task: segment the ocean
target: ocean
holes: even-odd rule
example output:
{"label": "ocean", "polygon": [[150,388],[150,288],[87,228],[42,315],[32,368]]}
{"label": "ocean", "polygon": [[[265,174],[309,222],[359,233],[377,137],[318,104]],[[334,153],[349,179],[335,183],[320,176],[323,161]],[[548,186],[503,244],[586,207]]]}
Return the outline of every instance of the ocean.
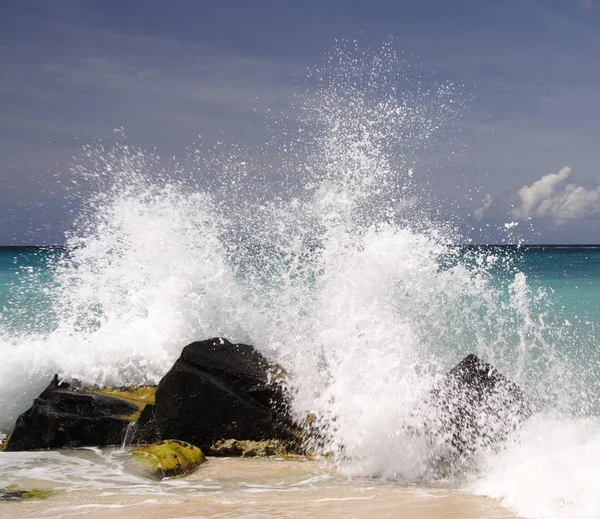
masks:
{"label": "ocean", "polygon": [[[120,449],[0,454],[0,484],[62,489],[45,504],[1,503],[0,515],[69,517],[85,512],[98,518],[113,513],[169,517],[301,517],[306,515],[352,517],[521,517],[531,519],[600,518],[600,246],[462,246],[459,227],[427,213],[433,204],[427,182],[420,183],[411,155],[416,147],[426,148],[439,130],[461,110],[451,86],[430,89],[398,72],[398,58],[388,45],[379,54],[341,47],[311,79],[311,94],[294,99],[296,113],[274,127],[276,135],[265,154],[218,148],[194,152],[185,167],[122,142],[86,147],[73,170],[72,207],[80,207],[64,248],[0,248],[0,431],[7,432],[55,374],[87,384],[115,385],[157,383],[190,341],[219,336],[252,345],[285,368],[294,418],[315,415],[328,457],[320,460],[276,461],[212,460],[192,477],[152,483],[128,472]],[[417,405],[441,376],[470,352],[477,354],[521,387],[535,411],[509,439],[458,463],[440,467],[435,442],[409,434],[416,413],[436,412]]]}
{"label": "ocean", "polygon": [[[527,518],[596,517],[600,509],[597,478],[600,456],[600,415],[597,402],[600,284],[600,246],[545,246],[449,247],[440,253],[437,275],[491,261],[490,276],[467,297],[469,317],[477,328],[490,328],[485,336],[494,346],[471,339],[464,346],[453,309],[447,319],[439,305],[453,305],[454,282],[444,284],[433,300],[435,312],[430,313],[419,296],[415,305],[398,306],[398,314],[376,322],[377,313],[385,315],[387,304],[371,311],[357,295],[363,293],[364,284],[350,301],[327,302],[342,307],[340,320],[326,318],[311,339],[297,336],[296,322],[291,327],[293,346],[313,355],[319,350],[305,343],[318,340],[320,348],[340,348],[328,356],[320,349],[320,368],[306,361],[298,366],[298,378],[306,367],[328,373],[327,398],[298,381],[298,403],[298,414],[314,409],[336,415],[336,437],[331,447],[344,443],[344,456],[332,464],[305,463],[282,470],[280,481],[248,481],[244,465],[228,468],[229,475],[241,471],[238,484],[218,479],[162,484],[163,503],[178,503],[192,492],[207,492],[208,501],[195,503],[200,508],[217,506],[216,491],[227,493],[220,506],[228,511],[227,499],[237,498],[248,507],[246,493],[260,487],[268,495],[259,516],[282,516],[282,507],[301,516],[308,512],[296,502],[279,502],[282,490],[308,492],[301,499],[324,503],[378,496],[376,508],[362,502],[353,512],[381,516],[381,499],[391,507],[387,513],[408,513],[397,504],[423,503],[423,493],[454,500],[453,491],[499,499],[503,505]],[[0,248],[2,385],[1,430],[8,433],[18,413],[26,409],[55,372],[91,383],[157,382],[189,340],[218,334],[241,340],[252,339],[251,334],[236,335],[240,323],[211,328],[199,314],[186,314],[187,303],[169,293],[160,313],[122,299],[136,297],[152,306],[163,287],[181,287],[192,280],[155,279],[153,284],[139,278],[134,287],[122,286],[129,276],[140,276],[135,268],[101,280],[106,273],[74,263],[67,277],[65,262],[70,255],[62,248],[6,247]],[[402,452],[407,446],[395,433],[403,415],[398,410],[414,401],[416,394],[406,384],[417,386],[415,370],[424,360],[401,365],[409,349],[421,344],[420,322],[446,327],[429,333],[443,344],[423,345],[434,371],[448,368],[473,350],[517,380],[538,406],[538,411],[499,451],[487,453],[465,472],[436,479],[426,468],[427,452]],[[0,454],[0,480],[3,484],[77,490],[97,505],[96,513],[107,512],[116,503],[88,496],[91,491],[116,493],[123,508],[148,505],[157,492],[149,483],[126,472],[122,452],[87,450],[83,452],[33,454],[5,453]],[[298,357],[287,351],[280,323],[253,343],[272,357],[298,363]],[[66,310],[55,296],[65,289],[62,282],[84,299]],[[73,286],[73,275],[93,275],[96,283],[122,283],[115,286]],[[461,503],[459,509],[474,507],[473,517],[486,517],[487,502]],[[84,505],[71,497],[60,505],[74,513]],[[208,297],[203,287],[196,287],[198,312],[207,307],[197,296]],[[99,317],[99,305],[109,302],[111,319]],[[495,315],[476,297],[488,298],[493,293]],[[426,274],[418,290],[428,292],[433,284]],[[371,340],[360,333],[366,312]],[[408,280],[388,279],[379,288],[393,282],[419,283],[411,274]],[[79,314],[82,304],[94,317],[84,322]],[[397,325],[403,334],[387,336],[387,327]],[[297,479],[285,480],[283,473],[299,471]],[[334,396],[344,400],[324,406]],[[348,446],[357,457],[348,459]],[[440,507],[434,514],[451,513]],[[102,262],[107,270],[117,266]],[[346,280],[350,287],[361,282]],[[416,516],[427,517],[423,509]]]}

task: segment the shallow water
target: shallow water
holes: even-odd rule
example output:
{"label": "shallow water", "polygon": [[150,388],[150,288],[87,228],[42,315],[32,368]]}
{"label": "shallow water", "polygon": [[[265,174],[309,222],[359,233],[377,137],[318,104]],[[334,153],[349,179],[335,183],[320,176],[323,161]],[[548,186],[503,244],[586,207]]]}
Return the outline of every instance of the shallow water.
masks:
{"label": "shallow water", "polygon": [[169,479],[158,482],[125,475],[122,469],[127,457],[117,451],[85,450],[27,454],[10,453],[0,459],[4,474],[15,469],[13,482],[24,487],[49,488],[58,489],[58,493],[46,500],[23,502],[0,502],[0,517],[39,517],[48,518],[87,517],[162,518],[166,517],[211,518],[291,518],[310,517],[321,518],[402,517],[408,519],[473,519],[515,517],[491,499],[469,495],[442,484],[435,487],[410,486],[367,479],[349,479],[338,476],[326,461],[255,459],[211,458],[193,474],[181,479]]}

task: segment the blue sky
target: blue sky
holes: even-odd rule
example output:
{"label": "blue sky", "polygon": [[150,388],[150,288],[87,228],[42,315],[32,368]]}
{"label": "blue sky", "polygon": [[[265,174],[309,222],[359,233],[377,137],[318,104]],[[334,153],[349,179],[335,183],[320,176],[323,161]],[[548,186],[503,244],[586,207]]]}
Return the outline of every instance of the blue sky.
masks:
{"label": "blue sky", "polygon": [[414,1],[201,1],[4,0],[0,9],[0,65],[3,72],[0,87],[0,244],[59,243],[76,207],[65,191],[72,156],[82,147],[122,127],[133,144],[179,155],[201,134],[206,141],[226,138],[244,143],[256,138],[267,111],[285,110],[309,64],[317,61],[330,50],[336,38],[358,39],[361,44],[375,47],[392,38],[396,49],[415,67],[433,72],[438,79],[463,84],[470,110],[460,123],[459,156],[436,157],[435,166],[422,162],[432,179],[433,194],[460,215],[465,229],[484,229],[464,232],[473,239],[496,242],[507,238],[498,228],[508,221],[518,222],[519,234],[530,241],[600,243],[600,4],[596,0]]}

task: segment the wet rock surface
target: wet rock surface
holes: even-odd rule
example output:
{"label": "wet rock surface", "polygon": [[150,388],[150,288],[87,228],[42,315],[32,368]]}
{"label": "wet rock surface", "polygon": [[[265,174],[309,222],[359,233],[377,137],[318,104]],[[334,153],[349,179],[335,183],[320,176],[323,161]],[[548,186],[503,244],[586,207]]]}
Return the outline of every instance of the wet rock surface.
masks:
{"label": "wet rock surface", "polygon": [[295,456],[294,452],[290,450],[287,444],[279,440],[266,440],[260,441],[242,440],[228,439],[215,442],[211,447],[212,455],[225,456],[254,457],[270,457],[287,458]]}
{"label": "wet rock surface", "polygon": [[130,452],[138,469],[155,478],[160,479],[167,477],[172,477],[181,476],[190,473],[207,460],[200,449],[188,443],[176,440],[165,440],[146,446],[136,448]]}
{"label": "wet rock surface", "polygon": [[[302,436],[318,451],[327,446],[319,438],[319,429],[312,425],[302,431],[291,421],[286,394],[277,380],[284,370],[271,364],[252,346],[232,343],[221,337],[190,343],[157,387],[127,387],[80,390],[55,378],[28,410],[19,417],[12,433],[3,443],[0,450],[15,451],[129,444],[138,445],[174,439],[196,446],[210,456],[285,456],[304,453],[300,447]],[[509,380],[489,364],[471,354],[450,370],[417,407],[407,428],[410,434],[427,435],[434,447],[433,452],[441,460],[465,458],[483,448],[489,448],[507,438],[532,412],[532,408],[519,386]]]}
{"label": "wet rock surface", "polygon": [[[18,417],[13,431],[4,446],[4,450],[13,451],[117,445],[121,444],[128,424],[137,419],[146,403],[131,392],[110,389],[105,392],[97,391],[84,391],[72,388],[69,383],[61,381],[56,375],[51,383],[34,401],[32,407]],[[148,388],[148,394],[154,391]]]}
{"label": "wet rock surface", "polygon": [[296,432],[288,415],[288,403],[281,386],[273,380],[277,370],[252,346],[232,343],[221,337],[193,343],[185,347],[180,357],[157,387],[154,415],[159,436],[163,438],[176,438],[198,446],[210,455],[212,444],[221,439],[252,440],[256,441],[278,439],[289,442],[294,441]]}
{"label": "wet rock surface", "polygon": [[500,373],[491,365],[483,361],[474,354],[470,354],[450,370],[426,398],[425,404],[428,408],[425,413],[431,417],[427,424],[428,432],[440,446],[444,456],[456,456],[473,453],[482,448],[488,448],[505,439],[527,418],[532,414],[532,407],[520,387]]}

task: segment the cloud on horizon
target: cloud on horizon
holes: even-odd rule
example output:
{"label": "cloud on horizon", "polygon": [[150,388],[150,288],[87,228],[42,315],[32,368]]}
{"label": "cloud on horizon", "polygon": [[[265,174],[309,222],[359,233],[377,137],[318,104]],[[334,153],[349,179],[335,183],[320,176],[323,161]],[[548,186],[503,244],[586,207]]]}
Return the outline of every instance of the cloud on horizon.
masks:
{"label": "cloud on horizon", "polygon": [[521,206],[514,209],[512,213],[516,219],[550,219],[557,225],[561,226],[571,221],[578,221],[600,217],[600,185],[593,186],[588,188],[576,183],[567,183],[567,179],[571,176],[572,170],[568,167],[563,167],[560,171],[543,176],[531,185],[522,187],[518,192],[521,202]]}
{"label": "cloud on horizon", "polygon": [[557,172],[544,175],[530,185],[525,185],[515,192],[507,192],[498,197],[494,197],[489,194],[485,195],[482,205],[473,211],[474,218],[481,220],[490,217],[491,209],[496,215],[504,213],[519,221],[541,221],[547,225],[564,226],[570,223],[580,222],[600,217],[600,186],[599,179],[588,181],[586,185],[575,182],[568,182],[572,174],[572,168],[565,166]]}

